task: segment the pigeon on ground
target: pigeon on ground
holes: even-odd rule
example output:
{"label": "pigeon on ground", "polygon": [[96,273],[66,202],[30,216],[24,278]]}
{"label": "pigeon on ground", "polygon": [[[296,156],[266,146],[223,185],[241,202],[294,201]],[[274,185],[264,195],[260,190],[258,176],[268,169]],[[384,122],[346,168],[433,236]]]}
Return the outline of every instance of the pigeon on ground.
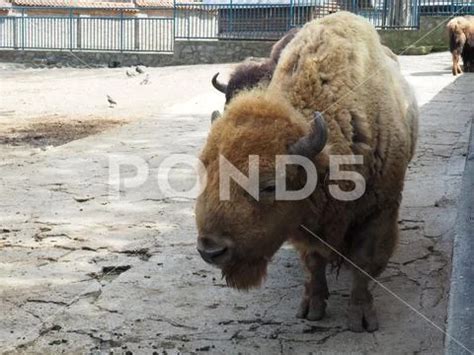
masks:
{"label": "pigeon on ground", "polygon": [[128,70],[127,69],[126,74],[128,77],[134,77],[136,74]]}
{"label": "pigeon on ground", "polygon": [[149,74],[146,74],[146,76],[140,83],[140,85],[148,85],[150,82],[150,78]]}
{"label": "pigeon on ground", "polygon": [[109,107],[113,108],[116,104],[117,106],[117,102],[112,98],[108,95],[107,96],[107,100],[109,104]]}
{"label": "pigeon on ground", "polygon": [[142,74],[145,72],[143,68],[139,66],[138,65],[135,69],[137,73]]}

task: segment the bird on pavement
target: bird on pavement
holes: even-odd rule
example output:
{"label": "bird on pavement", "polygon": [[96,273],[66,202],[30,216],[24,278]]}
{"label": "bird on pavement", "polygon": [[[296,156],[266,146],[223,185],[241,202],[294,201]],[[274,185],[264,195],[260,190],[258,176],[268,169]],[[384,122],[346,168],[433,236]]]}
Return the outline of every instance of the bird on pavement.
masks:
{"label": "bird on pavement", "polygon": [[146,76],[140,83],[140,85],[148,85],[150,82],[150,78],[149,74],[146,74]]}
{"label": "bird on pavement", "polygon": [[127,69],[126,74],[128,77],[134,77],[136,74],[128,70]]}
{"label": "bird on pavement", "polygon": [[112,98],[108,95],[107,96],[107,100],[109,104],[109,107],[113,108],[116,104],[117,106],[117,102]]}
{"label": "bird on pavement", "polygon": [[135,69],[137,73],[142,74],[145,72],[142,67],[139,66],[138,65]]}

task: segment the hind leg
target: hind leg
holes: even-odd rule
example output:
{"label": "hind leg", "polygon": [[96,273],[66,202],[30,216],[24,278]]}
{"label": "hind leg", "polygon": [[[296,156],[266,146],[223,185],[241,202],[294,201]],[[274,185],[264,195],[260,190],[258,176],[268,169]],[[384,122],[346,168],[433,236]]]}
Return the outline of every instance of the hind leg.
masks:
{"label": "hind leg", "polygon": [[395,248],[398,237],[398,227],[397,223],[398,215],[398,205],[397,207],[384,209],[374,216],[353,234],[353,246],[350,252],[351,261],[358,267],[352,266],[353,280],[349,307],[348,312],[348,323],[349,329],[355,332],[361,332],[365,330],[371,332],[378,329],[378,322],[374,305],[373,298],[369,290],[369,280],[379,275],[385,268]]}
{"label": "hind leg", "polygon": [[298,318],[305,318],[309,320],[319,320],[323,318],[325,314],[326,304],[326,300],[329,296],[326,277],[326,260],[317,253],[315,252],[302,252],[301,257],[309,274],[309,279],[305,284],[305,291],[297,315]]}
{"label": "hind leg", "polygon": [[463,71],[466,72],[473,72],[474,70],[472,56],[474,54],[474,50],[473,49],[469,50],[470,49],[465,49],[462,56],[463,62]]}
{"label": "hind leg", "polygon": [[452,62],[453,60],[452,69],[452,74],[455,76],[462,73],[462,71],[460,63],[460,54],[458,51],[454,51],[452,54]]}

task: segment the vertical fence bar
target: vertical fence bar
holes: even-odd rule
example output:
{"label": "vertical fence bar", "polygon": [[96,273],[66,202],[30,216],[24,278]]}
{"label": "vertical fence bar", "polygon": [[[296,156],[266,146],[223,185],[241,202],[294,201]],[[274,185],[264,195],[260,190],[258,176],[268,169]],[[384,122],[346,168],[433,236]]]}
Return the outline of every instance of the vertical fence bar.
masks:
{"label": "vertical fence bar", "polygon": [[229,31],[231,35],[233,32],[233,0],[230,0],[229,17]]}
{"label": "vertical fence bar", "polygon": [[412,0],[411,7],[411,15],[410,22],[411,28],[414,28],[415,26],[415,20],[417,17],[417,8],[416,3],[417,5],[417,0]]}
{"label": "vertical fence bar", "polygon": [[22,9],[22,34],[21,38],[22,38],[21,42],[22,46],[21,46],[23,51],[25,48],[25,27],[25,9]]}
{"label": "vertical fence bar", "polygon": [[386,27],[387,23],[387,15],[388,5],[387,0],[384,0],[383,5],[383,10],[382,29],[384,29]]}
{"label": "vertical fence bar", "polygon": [[291,29],[293,26],[295,21],[294,20],[295,2],[294,0],[290,0],[290,12],[288,22],[287,30]]}
{"label": "vertical fence bar", "polygon": [[139,49],[140,51],[140,22],[138,17],[135,17],[134,20],[134,49],[138,51]]}
{"label": "vertical fence bar", "polygon": [[18,22],[16,14],[13,18],[13,47],[14,49],[18,49]]}
{"label": "vertical fence bar", "polygon": [[120,14],[120,52],[123,52],[124,46],[124,18],[123,11],[121,11]]}
{"label": "vertical fence bar", "polygon": [[[70,9],[69,14],[69,19],[68,17],[69,25],[69,48],[72,52],[73,48],[73,11],[74,10]],[[62,48],[62,45],[61,46]]]}
{"label": "vertical fence bar", "polygon": [[187,36],[188,41],[191,37],[191,26],[189,12],[189,7],[186,7],[186,13],[185,11],[186,17],[187,35]]}
{"label": "vertical fence bar", "polygon": [[81,49],[82,47],[82,25],[81,16],[79,15],[77,16],[76,33],[76,45],[77,49]]}
{"label": "vertical fence bar", "polygon": [[[173,49],[176,38],[176,34],[177,34],[176,30],[177,22],[177,15],[176,0],[173,0],[173,9],[172,28],[172,40],[171,38]],[[169,26],[165,27],[168,28],[168,27]]]}

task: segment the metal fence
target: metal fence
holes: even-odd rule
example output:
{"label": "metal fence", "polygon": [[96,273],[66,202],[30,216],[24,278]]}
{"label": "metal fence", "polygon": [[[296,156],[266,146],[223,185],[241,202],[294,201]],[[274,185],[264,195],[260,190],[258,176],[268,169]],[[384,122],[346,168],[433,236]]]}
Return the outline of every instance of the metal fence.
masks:
{"label": "metal fence", "polygon": [[421,15],[438,16],[446,16],[469,15],[474,15],[474,0],[447,0],[443,1],[435,0],[420,0],[419,10]]}
{"label": "metal fence", "polygon": [[[174,44],[174,19],[170,17],[139,17],[131,16],[123,12],[113,16],[93,16],[78,14],[72,9],[64,9],[63,14],[50,15],[51,9],[36,9],[33,15],[28,13],[27,9],[23,8],[9,16],[0,16],[0,48],[27,49],[40,49],[98,51],[137,51],[172,52]],[[54,12],[62,12],[55,7]]]}
{"label": "metal fence", "polygon": [[8,14],[0,12],[0,48],[25,49],[44,49],[63,50],[173,52],[175,39],[278,39],[291,28],[298,27],[311,20],[342,10],[350,11],[365,17],[378,28],[414,29],[419,27],[418,0],[261,0],[257,3],[245,0],[205,0],[199,3],[177,3],[173,8],[163,7],[137,9],[133,11],[104,9],[28,7],[13,7],[8,9]]}
{"label": "metal fence", "polygon": [[275,0],[261,1],[257,4],[253,4],[244,0],[229,0],[225,2],[214,3],[209,0],[207,3],[198,3],[180,4],[176,6],[177,15],[175,20],[176,38],[187,39],[276,39],[291,28],[300,26],[309,21],[341,10],[350,11],[366,18],[377,28],[406,29],[415,29],[419,27],[418,0],[342,0],[338,1],[324,0],[290,0],[279,2]]}

